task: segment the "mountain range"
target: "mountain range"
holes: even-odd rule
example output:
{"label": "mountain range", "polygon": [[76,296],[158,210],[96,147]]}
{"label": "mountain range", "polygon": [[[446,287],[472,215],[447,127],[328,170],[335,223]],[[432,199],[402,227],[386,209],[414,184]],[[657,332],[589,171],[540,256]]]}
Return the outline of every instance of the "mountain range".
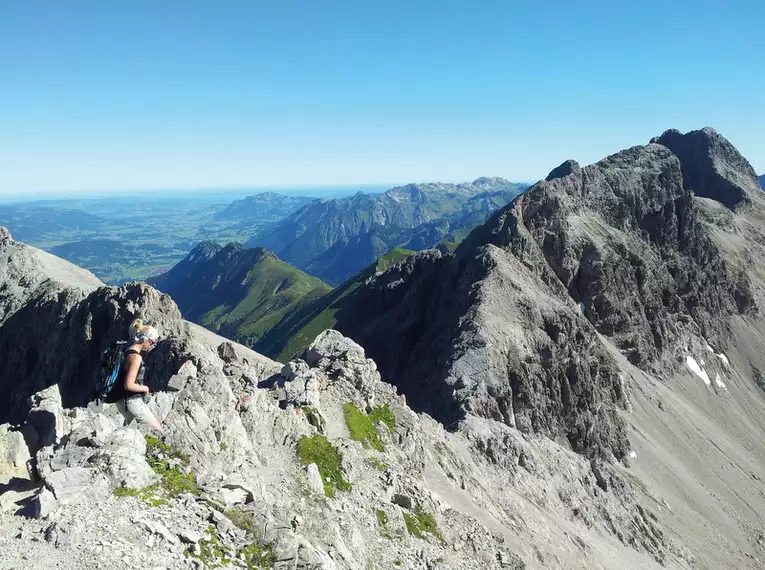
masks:
{"label": "mountain range", "polygon": [[[231,243],[224,247],[212,242],[202,242],[186,258],[166,273],[146,281],[153,286],[172,297],[181,309],[184,317],[220,334],[252,347],[260,347],[264,335],[278,323],[329,292],[331,288],[319,280],[293,267],[279,259],[270,251],[263,248],[244,248],[241,244]],[[268,349],[259,351],[269,353]]]}
{"label": "mountain range", "polygon": [[262,192],[245,198],[236,200],[215,214],[215,220],[221,220],[256,222],[266,222],[280,220],[313,200],[312,198],[296,196],[273,192]]}
{"label": "mountain range", "polygon": [[[172,568],[215,566],[350,570],[399,567],[465,570],[631,568],[760,569],[765,558],[765,333],[765,200],[753,168],[722,135],[707,128],[686,133],[673,130],[584,167],[569,160],[492,215],[458,243],[416,252],[396,248],[338,287],[299,307],[273,301],[304,278],[271,278],[286,269],[268,249],[201,244],[190,259],[156,282],[217,319],[255,289],[266,321],[281,307],[287,307],[266,334],[279,336],[279,352],[309,344],[283,365],[182,319],[172,298],[141,282],[107,288],[85,270],[18,242],[0,228],[0,423],[0,521],[3,564],[23,567],[33,551],[36,565],[119,568],[125,559]],[[88,401],[103,349],[119,338],[136,315],[157,325],[163,340],[147,358],[148,405],[167,428],[161,439],[145,438],[111,406]],[[231,290],[232,305],[218,310],[217,290]]]}
{"label": "mountain range", "polygon": [[248,247],[262,246],[272,250],[282,259],[332,285],[342,283],[394,247],[417,249],[434,246],[442,240],[459,240],[468,231],[486,219],[491,212],[509,201],[522,191],[524,186],[497,178],[480,178],[472,183],[460,184],[435,183],[397,187],[378,195],[359,193],[349,198],[330,200],[314,200],[277,223],[262,230],[245,243]]}

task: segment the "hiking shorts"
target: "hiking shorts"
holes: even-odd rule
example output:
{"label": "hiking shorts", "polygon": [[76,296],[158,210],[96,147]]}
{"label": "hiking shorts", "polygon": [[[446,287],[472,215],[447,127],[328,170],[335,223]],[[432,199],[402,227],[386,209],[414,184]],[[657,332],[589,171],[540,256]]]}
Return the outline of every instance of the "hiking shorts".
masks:
{"label": "hiking shorts", "polygon": [[153,422],[157,422],[156,418],[142,397],[134,397],[117,401],[117,407],[123,415],[128,423],[134,419],[140,424],[145,425],[149,425]]}

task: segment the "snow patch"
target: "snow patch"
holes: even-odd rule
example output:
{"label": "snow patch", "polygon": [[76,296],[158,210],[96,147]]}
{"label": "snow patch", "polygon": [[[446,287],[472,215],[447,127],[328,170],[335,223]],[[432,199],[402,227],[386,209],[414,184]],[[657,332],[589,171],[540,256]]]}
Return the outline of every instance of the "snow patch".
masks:
{"label": "snow patch", "polygon": [[707,351],[710,352],[714,352],[714,350],[708,343],[706,346]]}
{"label": "snow patch", "polygon": [[629,457],[632,459],[636,459],[637,457],[637,455],[635,451],[634,450],[630,452]]}
{"label": "snow patch", "polygon": [[701,366],[705,366],[705,361],[702,359],[700,359],[700,362]]}
{"label": "snow patch", "polygon": [[719,373],[717,373],[716,376],[715,380],[715,384],[719,387],[725,389],[727,392],[727,387],[725,383],[723,382],[722,381]]}
{"label": "snow patch", "polygon": [[691,371],[702,379],[706,385],[711,385],[711,381],[707,373],[702,369],[694,358],[690,356],[686,356],[686,363]]}
{"label": "snow patch", "polygon": [[721,354],[717,354],[717,356],[726,366],[730,366],[730,364],[728,359],[725,354],[719,353]]}
{"label": "snow patch", "polygon": [[578,304],[579,309],[582,314],[586,314],[585,313],[586,308],[584,303],[580,302]]}

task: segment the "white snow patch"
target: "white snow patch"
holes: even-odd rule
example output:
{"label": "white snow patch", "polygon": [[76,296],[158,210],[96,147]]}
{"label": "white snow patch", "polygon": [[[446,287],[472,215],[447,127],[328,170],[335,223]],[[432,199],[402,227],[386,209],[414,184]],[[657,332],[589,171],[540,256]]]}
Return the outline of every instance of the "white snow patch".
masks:
{"label": "white snow patch", "polygon": [[707,351],[710,352],[714,352],[714,350],[708,343],[706,346]]}
{"label": "white snow patch", "polygon": [[700,362],[701,366],[705,366],[705,361],[702,359],[700,359]]}
{"label": "white snow patch", "polygon": [[717,373],[716,376],[715,380],[715,384],[719,387],[725,389],[727,392],[727,388],[726,385],[721,379],[719,373]]}
{"label": "white snow patch", "polygon": [[629,457],[632,459],[636,459],[637,457],[637,455],[635,451],[634,450],[630,452]]}
{"label": "white snow patch", "polygon": [[707,373],[702,369],[694,358],[690,356],[686,356],[686,363],[691,371],[702,379],[706,385],[711,385],[711,381]]}
{"label": "white snow patch", "polygon": [[581,314],[585,314],[586,307],[584,303],[580,302],[578,304]]}
{"label": "white snow patch", "polygon": [[717,354],[717,357],[721,359],[726,366],[730,366],[730,364],[728,358],[723,354]]}

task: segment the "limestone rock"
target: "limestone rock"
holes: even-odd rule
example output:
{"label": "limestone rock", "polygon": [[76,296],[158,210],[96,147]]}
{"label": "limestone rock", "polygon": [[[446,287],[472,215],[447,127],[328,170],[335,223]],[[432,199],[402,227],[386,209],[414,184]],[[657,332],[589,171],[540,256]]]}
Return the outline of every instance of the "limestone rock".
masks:
{"label": "limestone rock", "polygon": [[9,426],[4,425],[0,427],[0,475],[26,475],[26,467],[27,461],[30,457],[29,451],[24,436],[21,431],[9,430]]}
{"label": "limestone rock", "polygon": [[706,197],[721,203],[732,210],[751,204],[752,200],[751,196],[760,192],[759,184],[754,169],[739,153],[732,144],[713,129],[706,128],[684,134],[676,130],[668,130],[659,137],[653,138],[651,142],[666,146],[678,157],[681,163],[684,185],[697,195]]}
{"label": "limestone rock", "polygon": [[311,489],[318,494],[323,495],[324,493],[324,485],[322,477],[316,464],[315,463],[311,463],[306,466],[306,472],[308,480],[308,483]]}
{"label": "limestone rock", "polygon": [[46,487],[40,490],[35,496],[33,500],[33,510],[36,517],[41,518],[47,517],[56,510],[58,503],[52,491],[51,491]]}
{"label": "limestone rock", "polygon": [[88,463],[99,468],[109,479],[111,488],[124,487],[141,489],[149,486],[157,481],[158,477],[148,464],[145,458],[146,445],[142,434],[134,429],[124,427],[114,431],[103,446],[88,459]]}

